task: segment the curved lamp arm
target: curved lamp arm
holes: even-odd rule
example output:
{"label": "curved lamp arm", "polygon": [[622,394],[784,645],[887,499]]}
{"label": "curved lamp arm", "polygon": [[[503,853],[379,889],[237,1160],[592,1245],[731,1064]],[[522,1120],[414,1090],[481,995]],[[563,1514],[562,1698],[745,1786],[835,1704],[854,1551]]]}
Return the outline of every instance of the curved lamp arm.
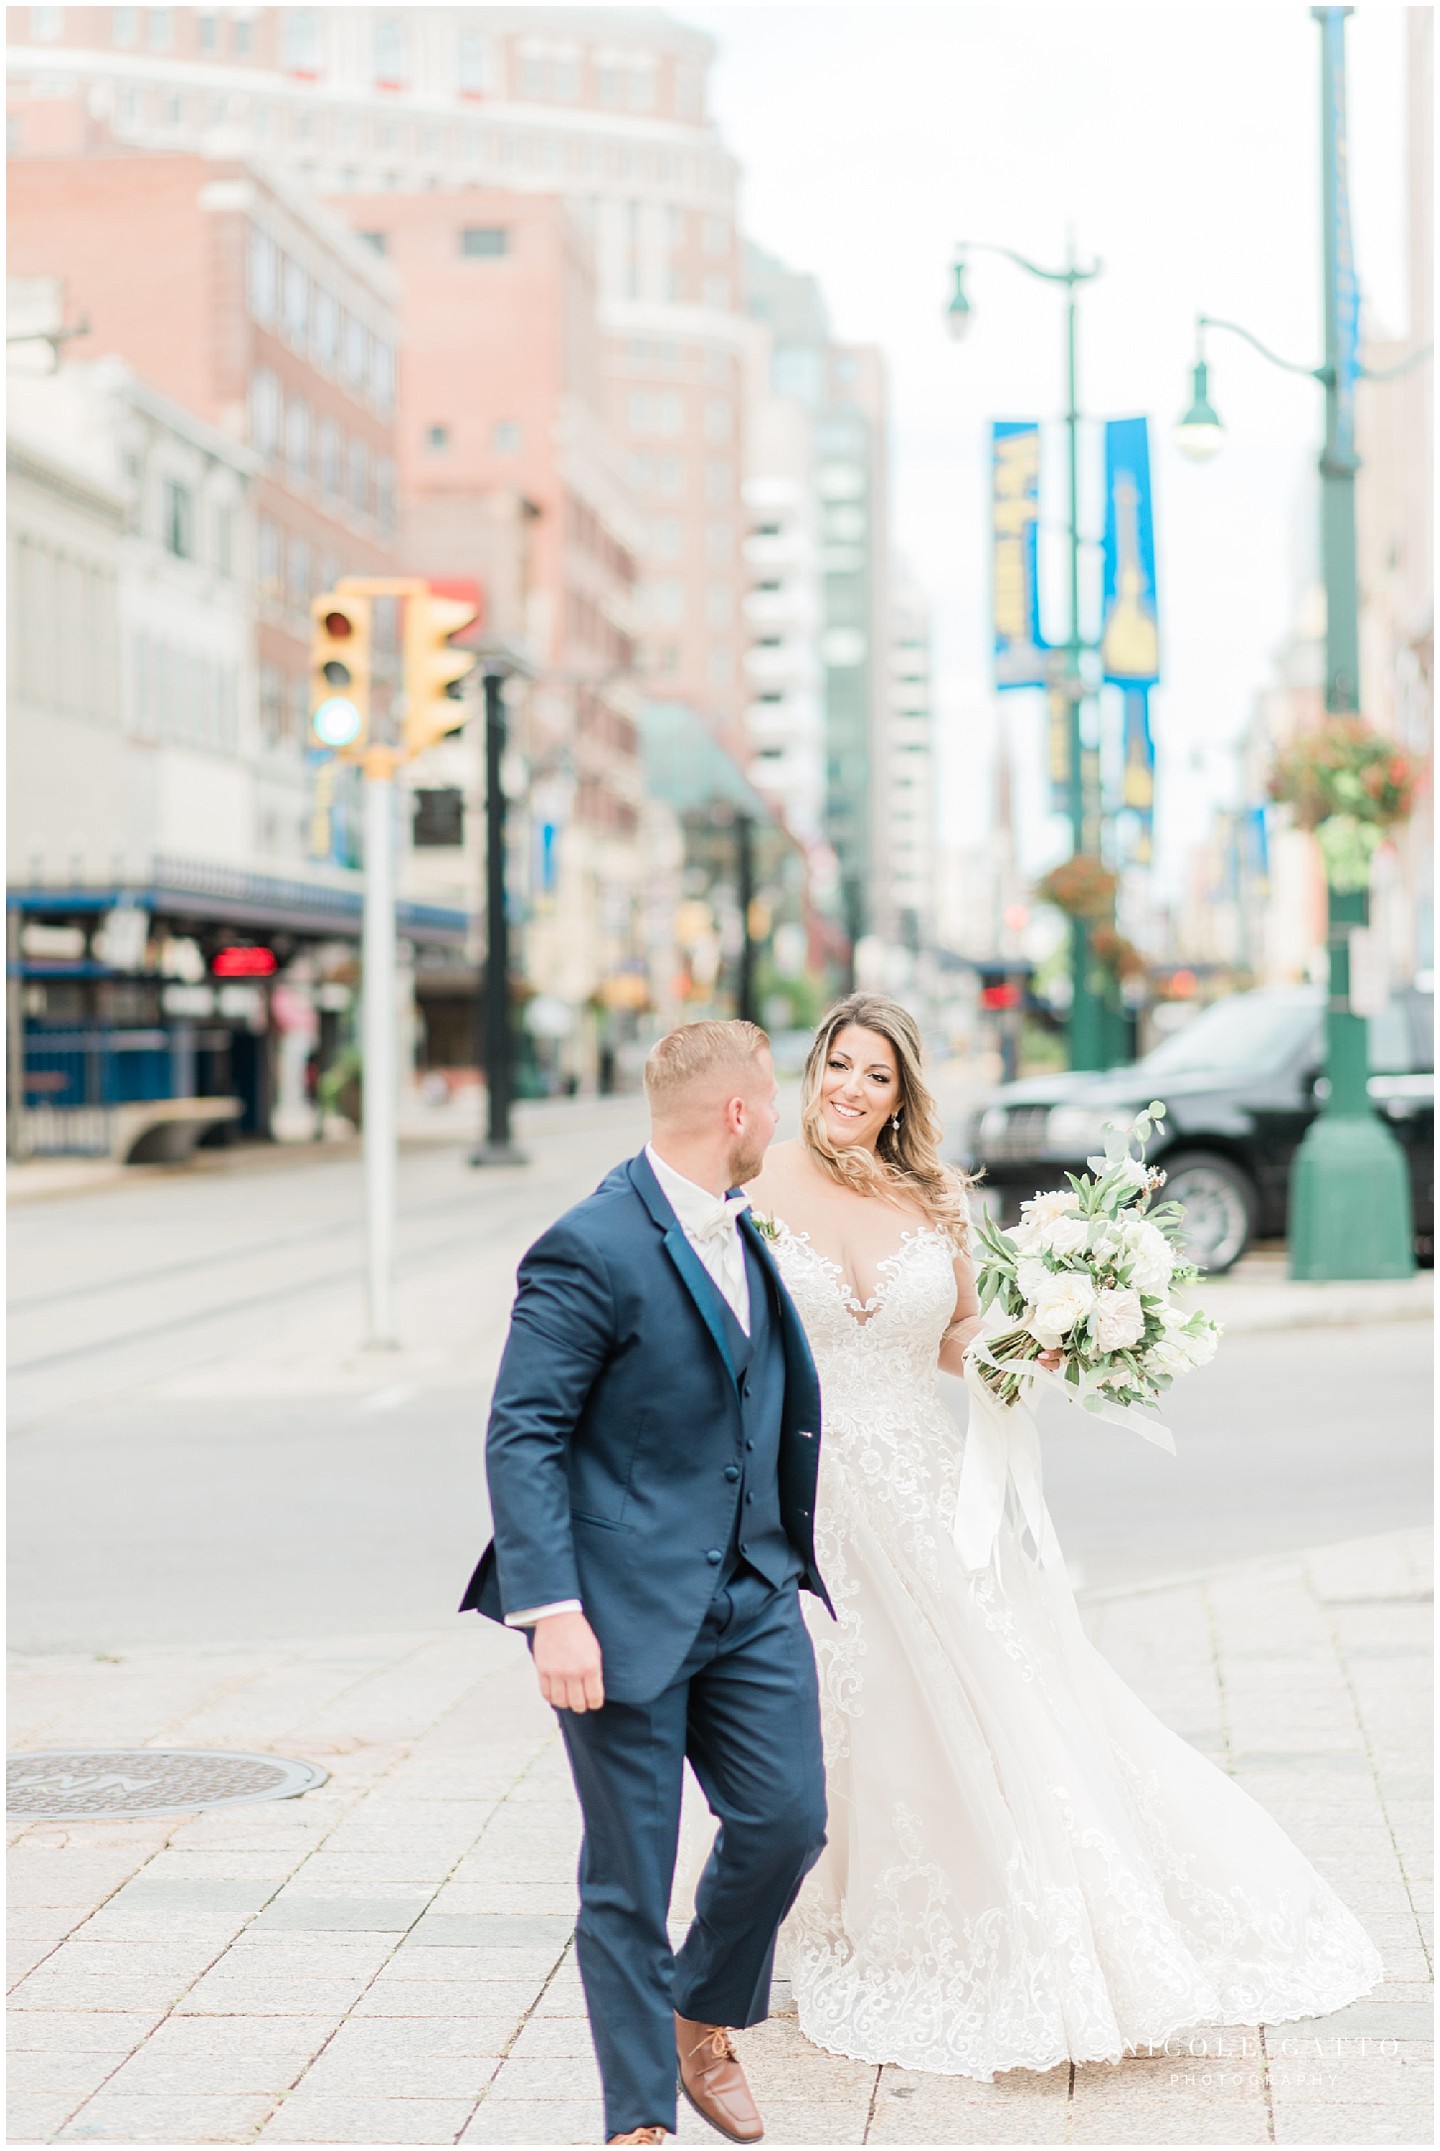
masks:
{"label": "curved lamp arm", "polygon": [[1066,284],[1073,284],[1088,281],[1099,275],[1104,265],[1098,256],[1091,265],[1083,268],[1075,264],[1064,270],[1050,270],[1035,264],[1014,250],[1002,245],[983,242],[961,242],[956,248],[957,257],[961,259],[974,252],[985,252],[1001,256],[1028,273],[1043,280]]}
{"label": "curved lamp arm", "polygon": [[1410,373],[1423,363],[1433,357],[1433,343],[1428,343],[1394,366],[1379,370],[1361,368],[1361,379],[1379,382],[1386,382],[1400,378]]}
{"label": "curved lamp arm", "polygon": [[1207,330],[1217,329],[1236,334],[1248,343],[1270,362],[1280,368],[1328,384],[1331,376],[1328,367],[1312,367],[1289,361],[1277,355],[1242,325],[1215,317],[1200,315],[1196,319],[1197,339],[1197,358],[1204,360],[1204,335]]}

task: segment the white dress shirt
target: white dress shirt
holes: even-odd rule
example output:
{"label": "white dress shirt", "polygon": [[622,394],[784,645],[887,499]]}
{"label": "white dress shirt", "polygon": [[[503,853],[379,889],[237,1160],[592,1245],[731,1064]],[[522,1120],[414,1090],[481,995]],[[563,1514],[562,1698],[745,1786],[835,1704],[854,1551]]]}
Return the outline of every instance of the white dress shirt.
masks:
{"label": "white dress shirt", "polygon": [[[737,1197],[719,1198],[679,1173],[647,1143],[645,1153],[660,1186],[690,1244],[748,1336],[750,1329],[750,1303],[748,1277],[737,1219],[749,1200]],[[571,1599],[506,1615],[506,1625],[525,1628],[553,1613],[583,1610],[579,1600]]]}

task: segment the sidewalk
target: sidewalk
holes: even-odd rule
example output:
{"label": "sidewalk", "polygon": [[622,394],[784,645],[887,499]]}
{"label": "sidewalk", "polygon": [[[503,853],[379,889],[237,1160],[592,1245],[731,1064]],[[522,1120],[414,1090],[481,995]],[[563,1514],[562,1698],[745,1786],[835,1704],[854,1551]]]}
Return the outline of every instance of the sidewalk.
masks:
{"label": "sidewalk", "polygon": [[[571,1939],[577,1818],[558,1742],[519,1643],[485,1623],[458,1621],[444,1633],[223,1651],[21,1661],[12,1682],[15,1747],[258,1748],[322,1764],[330,1780],[301,1798],[190,1817],[33,1824],[12,1831],[11,2139],[141,2143],[591,2143],[602,2140],[597,2088]],[[781,1987],[773,2019],[741,2042],[773,2143],[1428,2143],[1430,2139],[1429,1534],[1418,1529],[1083,1602],[1094,1639],[1166,1721],[1222,1762],[1282,1820],[1365,1921],[1386,1960],[1378,1993],[1322,2023],[1197,2033],[1188,2051],[981,2085],[834,2060],[802,2040]],[[681,2141],[715,2140],[687,2111]]]}

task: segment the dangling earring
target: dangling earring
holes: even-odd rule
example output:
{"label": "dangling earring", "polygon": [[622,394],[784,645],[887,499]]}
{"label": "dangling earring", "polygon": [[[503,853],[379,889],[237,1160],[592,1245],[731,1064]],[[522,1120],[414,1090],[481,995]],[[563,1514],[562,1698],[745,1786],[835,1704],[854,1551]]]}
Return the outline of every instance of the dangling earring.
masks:
{"label": "dangling earring", "polygon": [[898,1133],[900,1126],[900,1115],[897,1111],[891,1122],[892,1130]]}

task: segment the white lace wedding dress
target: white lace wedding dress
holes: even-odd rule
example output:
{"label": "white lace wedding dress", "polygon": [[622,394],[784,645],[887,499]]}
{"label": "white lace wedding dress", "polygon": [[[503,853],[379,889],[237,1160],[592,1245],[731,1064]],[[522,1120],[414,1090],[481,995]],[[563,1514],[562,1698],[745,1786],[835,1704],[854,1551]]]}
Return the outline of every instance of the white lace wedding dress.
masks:
{"label": "white lace wedding dress", "polygon": [[854,2059],[985,2078],[1001,2071],[1111,2058],[1194,2025],[1245,2024],[1323,2015],[1363,1994],[1383,1975],[1380,1959],[1360,1925],[1267,1814],[1229,1778],[1150,1714],[1086,1640],[1063,1569],[1033,1562],[1008,1511],[990,1569],[967,1576],[951,1539],[963,1440],[937,1389],[937,1353],[955,1306],[954,1247],[928,1227],[906,1234],[868,1303],[857,1305],[837,1266],[782,1225],[773,1251],[808,1332],[825,1399],[816,1543],[839,1623],[806,1600],[819,1667],[828,1781],[829,1843],[782,1932],[781,1963],[792,1979],[802,2030],[822,2048]]}

